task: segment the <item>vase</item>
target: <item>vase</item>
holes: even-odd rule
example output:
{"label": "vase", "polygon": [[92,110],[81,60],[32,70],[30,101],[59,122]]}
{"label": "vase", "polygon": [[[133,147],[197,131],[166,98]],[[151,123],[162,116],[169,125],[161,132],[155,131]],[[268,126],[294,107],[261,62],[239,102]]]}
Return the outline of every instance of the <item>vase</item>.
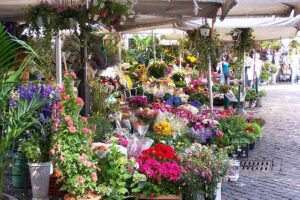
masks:
{"label": "vase", "polygon": [[33,196],[32,200],[49,200],[48,194],[49,186],[49,179],[51,170],[52,162],[48,162],[44,163],[28,163],[29,167],[31,180],[32,190],[32,196]]}
{"label": "vase", "polygon": [[139,195],[135,197],[135,200],[182,200],[182,194],[178,194],[180,195],[159,195],[152,197],[144,195]]}

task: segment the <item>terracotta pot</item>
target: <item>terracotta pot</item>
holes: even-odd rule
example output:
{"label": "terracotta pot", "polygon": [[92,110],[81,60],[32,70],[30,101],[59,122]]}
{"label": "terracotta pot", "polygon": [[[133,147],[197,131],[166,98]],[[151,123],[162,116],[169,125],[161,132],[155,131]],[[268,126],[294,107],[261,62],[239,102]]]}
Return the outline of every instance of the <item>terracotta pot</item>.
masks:
{"label": "terracotta pot", "polygon": [[64,196],[64,200],[101,200],[101,196],[100,196],[93,192],[87,192],[87,194],[86,194],[82,197],[76,198],[78,197],[68,194]]}
{"label": "terracotta pot", "polygon": [[182,194],[178,194],[180,195],[160,195],[152,197],[151,197],[144,195],[139,195],[134,198],[137,200],[182,200]]}

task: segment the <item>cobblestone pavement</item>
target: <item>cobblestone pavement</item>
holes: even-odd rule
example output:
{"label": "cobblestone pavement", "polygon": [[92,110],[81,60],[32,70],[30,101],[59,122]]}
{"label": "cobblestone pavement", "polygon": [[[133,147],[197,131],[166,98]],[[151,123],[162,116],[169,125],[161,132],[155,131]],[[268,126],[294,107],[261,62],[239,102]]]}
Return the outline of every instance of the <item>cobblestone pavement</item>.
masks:
{"label": "cobblestone pavement", "polygon": [[265,87],[268,93],[267,97],[264,98],[263,107],[252,110],[257,116],[264,118],[267,122],[265,126],[265,136],[257,142],[254,150],[250,151],[248,160],[273,160],[273,170],[269,172],[241,170],[238,182],[228,182],[223,184],[222,193],[222,200],[300,200],[300,85],[277,85],[275,86],[269,86]]}

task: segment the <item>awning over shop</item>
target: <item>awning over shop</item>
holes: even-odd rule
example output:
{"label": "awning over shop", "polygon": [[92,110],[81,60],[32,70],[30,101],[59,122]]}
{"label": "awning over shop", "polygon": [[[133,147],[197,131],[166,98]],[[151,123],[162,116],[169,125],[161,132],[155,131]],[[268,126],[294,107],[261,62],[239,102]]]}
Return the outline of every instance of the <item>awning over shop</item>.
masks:
{"label": "awning over shop", "polygon": [[[241,17],[237,18],[227,17],[224,21],[216,20],[215,25],[216,30],[220,35],[220,40],[231,40],[231,37],[227,35],[232,29],[237,28],[253,28],[254,34],[256,40],[264,40],[285,38],[296,37],[297,33],[300,28],[300,15],[294,17]],[[202,20],[193,20],[184,23],[181,29],[185,30],[200,27],[202,24]]]}

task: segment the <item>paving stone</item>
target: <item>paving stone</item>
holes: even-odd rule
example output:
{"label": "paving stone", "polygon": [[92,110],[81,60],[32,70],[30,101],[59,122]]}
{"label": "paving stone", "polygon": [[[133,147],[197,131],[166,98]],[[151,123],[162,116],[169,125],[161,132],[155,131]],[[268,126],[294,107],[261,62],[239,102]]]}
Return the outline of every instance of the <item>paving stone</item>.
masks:
{"label": "paving stone", "polygon": [[[255,113],[255,116],[264,118],[267,122],[264,128],[265,136],[256,143],[254,150],[250,151],[248,160],[273,160],[273,171],[268,173],[256,171],[241,171],[239,181],[233,184],[231,183],[227,184],[222,193],[222,199],[226,200],[241,199],[257,200],[261,199],[270,200],[300,200],[300,115],[300,85],[283,85],[279,86],[268,86],[265,88],[268,93],[264,100],[264,106],[261,108],[254,108],[251,112]],[[245,183],[246,187],[240,187],[238,183]],[[252,197],[248,195],[252,193]]]}

